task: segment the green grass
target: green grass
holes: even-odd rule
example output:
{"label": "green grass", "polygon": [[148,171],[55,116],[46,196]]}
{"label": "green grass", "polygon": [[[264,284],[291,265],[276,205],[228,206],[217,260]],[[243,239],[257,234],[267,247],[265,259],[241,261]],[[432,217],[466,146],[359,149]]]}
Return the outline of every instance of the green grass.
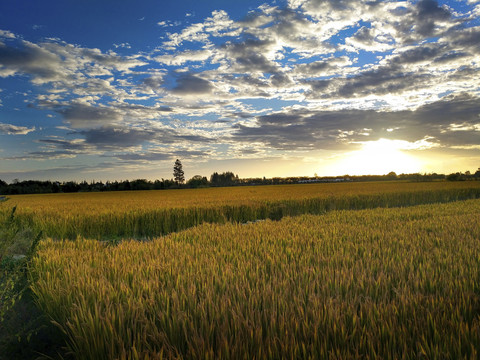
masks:
{"label": "green grass", "polygon": [[29,359],[37,359],[39,355],[52,356],[63,352],[64,343],[59,329],[51,323],[49,317],[38,309],[34,302],[29,286],[27,271],[27,267],[35,251],[35,247],[41,237],[41,233],[37,234],[16,215],[16,207],[10,210],[8,215],[0,224],[0,360]]}

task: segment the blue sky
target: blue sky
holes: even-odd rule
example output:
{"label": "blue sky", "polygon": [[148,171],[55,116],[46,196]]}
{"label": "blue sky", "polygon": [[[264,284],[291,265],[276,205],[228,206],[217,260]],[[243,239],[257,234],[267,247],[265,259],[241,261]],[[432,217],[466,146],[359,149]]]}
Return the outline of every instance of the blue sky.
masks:
{"label": "blue sky", "polygon": [[233,171],[241,177],[360,174],[377,173],[475,171],[480,165],[480,0],[422,1],[281,0],[277,1],[112,1],[43,1],[9,0],[0,2],[0,179],[106,180],[171,178],[174,160],[181,158],[187,179],[198,174],[208,176],[215,171]]}

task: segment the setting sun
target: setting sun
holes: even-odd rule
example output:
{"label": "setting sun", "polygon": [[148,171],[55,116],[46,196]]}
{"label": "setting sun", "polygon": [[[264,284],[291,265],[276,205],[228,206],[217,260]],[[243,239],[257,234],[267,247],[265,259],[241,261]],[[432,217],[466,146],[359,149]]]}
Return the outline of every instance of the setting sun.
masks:
{"label": "setting sun", "polygon": [[334,165],[335,173],[364,175],[375,174],[386,174],[392,171],[399,173],[414,173],[420,171],[421,167],[420,161],[412,156],[407,154],[405,151],[408,147],[409,143],[405,141],[382,139],[375,141],[364,142],[361,149],[348,154],[340,160]]}

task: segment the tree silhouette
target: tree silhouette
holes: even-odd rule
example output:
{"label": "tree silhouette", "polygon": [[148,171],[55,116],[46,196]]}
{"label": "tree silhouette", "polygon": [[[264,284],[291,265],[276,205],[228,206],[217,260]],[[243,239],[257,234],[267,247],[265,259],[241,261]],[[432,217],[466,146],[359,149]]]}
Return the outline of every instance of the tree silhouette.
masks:
{"label": "tree silhouette", "polygon": [[174,178],[178,185],[179,184],[183,184],[184,180],[185,181],[183,168],[181,162],[178,158],[175,162],[173,170],[173,174]]}
{"label": "tree silhouette", "polygon": [[236,175],[232,172],[228,171],[221,174],[219,174],[216,172],[213,173],[210,178],[210,182],[215,186],[231,186],[238,182],[238,175]]}

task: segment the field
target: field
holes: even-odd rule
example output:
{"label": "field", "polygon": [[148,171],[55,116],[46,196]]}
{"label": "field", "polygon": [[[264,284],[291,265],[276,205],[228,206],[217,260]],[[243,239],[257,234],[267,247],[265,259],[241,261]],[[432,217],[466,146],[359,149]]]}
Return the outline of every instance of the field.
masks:
{"label": "field", "polygon": [[[32,235],[41,230],[48,237],[39,243],[36,254],[28,264],[28,279],[35,303],[63,333],[70,353],[74,359],[280,359],[310,358],[315,359],[478,359],[480,349],[480,182],[448,183],[386,183],[323,184],[142,192],[17,196],[0,205],[6,219],[15,204],[18,223],[30,226]],[[98,239],[120,239],[124,241],[98,241]]]}
{"label": "field", "polygon": [[99,239],[150,238],[181,230],[204,223],[244,222],[270,218],[276,220],[286,216],[293,216],[303,214],[322,214],[333,209],[361,209],[379,207],[392,207],[478,198],[480,197],[480,181],[466,182],[434,182],[420,183],[398,182],[315,184],[195,189],[156,191],[27,195],[11,196],[8,201],[0,203],[0,219],[8,217],[13,206],[17,206],[16,216],[36,231],[41,231],[47,236],[59,239],[74,239],[78,236]]}
{"label": "field", "polygon": [[213,225],[207,224],[149,242],[125,241],[114,248],[93,240],[43,242],[33,265],[33,288],[42,306],[69,336],[71,348],[84,359],[121,358],[272,358],[412,358],[444,359],[477,358],[480,347],[480,242],[480,202],[476,200],[442,205],[429,205],[410,208],[331,212],[323,216],[308,215],[247,225],[235,224]]}

